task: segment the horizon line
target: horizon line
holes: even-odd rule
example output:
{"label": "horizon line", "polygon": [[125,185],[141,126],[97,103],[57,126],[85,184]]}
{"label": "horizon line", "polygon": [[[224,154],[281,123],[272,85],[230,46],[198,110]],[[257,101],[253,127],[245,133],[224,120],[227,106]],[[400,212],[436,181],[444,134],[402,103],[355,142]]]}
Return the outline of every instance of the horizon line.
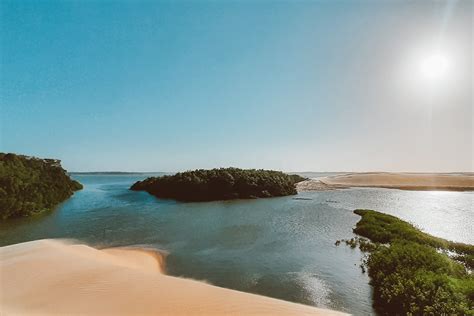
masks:
{"label": "horizon line", "polygon": [[[474,171],[413,171],[380,171],[375,170],[371,171],[288,171],[272,169],[254,168],[237,168],[241,169],[270,170],[281,171],[285,173],[330,173],[351,174],[374,173],[389,173],[412,174],[473,174],[474,176]],[[107,173],[112,174],[141,174],[164,173],[173,174],[181,172],[191,171],[198,170],[208,170],[224,168],[226,167],[218,167],[216,168],[205,168],[189,169],[178,171],[116,171],[118,170],[112,171],[67,171],[67,173],[72,174],[103,174]]]}

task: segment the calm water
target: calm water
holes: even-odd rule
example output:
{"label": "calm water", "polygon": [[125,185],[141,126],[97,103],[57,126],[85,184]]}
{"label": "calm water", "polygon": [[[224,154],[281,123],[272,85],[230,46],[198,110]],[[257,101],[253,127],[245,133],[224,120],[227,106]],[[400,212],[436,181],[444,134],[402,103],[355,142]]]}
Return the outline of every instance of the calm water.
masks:
{"label": "calm water", "polygon": [[334,240],[353,237],[352,228],[360,217],[352,213],[353,208],[371,208],[398,216],[437,236],[463,242],[474,243],[473,225],[474,221],[474,194],[454,192],[422,192],[379,189],[354,189],[320,192],[306,192],[299,195],[312,200],[295,200],[291,197],[254,200],[199,203],[182,203],[166,200],[159,200],[146,193],[129,191],[128,187],[135,181],[143,179],[145,175],[102,176],[98,175],[75,175],[86,187],[51,213],[32,218],[18,219],[0,223],[0,244],[5,245],[42,238],[75,238],[95,246],[143,245],[169,251],[167,270],[169,274],[204,280],[216,285],[322,307],[351,312],[356,315],[374,314],[371,305],[371,289],[366,275],[362,274],[359,267],[362,254],[357,250],[344,246],[334,247]]}

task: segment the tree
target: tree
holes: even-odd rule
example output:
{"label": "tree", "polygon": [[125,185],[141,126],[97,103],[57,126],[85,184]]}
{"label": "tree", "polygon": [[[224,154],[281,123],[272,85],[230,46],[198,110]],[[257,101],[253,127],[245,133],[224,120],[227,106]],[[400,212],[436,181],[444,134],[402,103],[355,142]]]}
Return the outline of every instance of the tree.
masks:
{"label": "tree", "polygon": [[8,153],[0,153],[0,217],[4,219],[12,217],[26,216],[52,208],[59,203],[70,197],[76,190],[82,189],[82,185],[77,181],[70,179],[65,170],[61,166],[59,160],[49,159],[42,159]]}

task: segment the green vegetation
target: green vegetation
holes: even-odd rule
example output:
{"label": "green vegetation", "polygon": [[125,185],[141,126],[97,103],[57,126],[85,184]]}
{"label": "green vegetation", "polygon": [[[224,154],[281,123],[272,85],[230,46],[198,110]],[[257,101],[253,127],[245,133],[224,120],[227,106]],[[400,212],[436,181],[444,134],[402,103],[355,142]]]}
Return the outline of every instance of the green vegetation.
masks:
{"label": "green vegetation", "polygon": [[466,258],[471,257],[471,262],[474,254],[474,245],[454,242],[432,236],[421,231],[412,225],[393,216],[370,210],[364,210],[358,209],[353,212],[363,217],[357,224],[354,233],[369,238],[374,242],[383,243],[390,243],[396,240],[410,241],[440,249],[453,251],[458,253],[461,257],[465,256]]}
{"label": "green vegetation", "polygon": [[137,182],[131,186],[131,190],[142,190],[161,198],[169,198],[181,201],[206,201],[236,199],[258,198],[291,195],[297,194],[295,183],[305,179],[296,175],[288,175],[279,171],[259,170],[244,170],[236,168],[219,168],[221,169],[187,171],[170,176],[153,177]]}
{"label": "green vegetation", "polygon": [[309,179],[304,177],[303,177],[297,174],[289,174],[291,175],[287,175],[293,180],[293,183],[296,183],[301,182]]}
{"label": "green vegetation", "polygon": [[363,217],[357,224],[354,232],[370,239],[377,244],[373,247],[368,247],[370,253],[366,262],[371,283],[374,288],[374,306],[381,315],[474,315],[474,277],[468,272],[464,266],[441,251],[448,250],[458,252],[457,257],[462,257],[466,263],[474,252],[474,246],[465,244],[452,242],[426,234],[417,229],[410,224],[392,216],[370,210],[354,210]]}
{"label": "green vegetation", "polygon": [[370,241],[364,238],[356,237],[355,237],[348,240],[343,239],[341,240],[337,240],[335,243],[336,246],[339,246],[341,242],[345,242],[346,245],[353,249],[359,246],[359,249],[364,252],[370,252],[376,250],[376,249],[379,245],[380,244],[370,242]]}
{"label": "green vegetation", "polygon": [[49,210],[59,203],[70,197],[76,190],[82,189],[82,185],[78,182],[71,179],[66,172],[61,166],[59,160],[49,159],[41,159],[8,153],[0,153],[0,218],[4,219],[12,217],[28,216],[45,210]]}

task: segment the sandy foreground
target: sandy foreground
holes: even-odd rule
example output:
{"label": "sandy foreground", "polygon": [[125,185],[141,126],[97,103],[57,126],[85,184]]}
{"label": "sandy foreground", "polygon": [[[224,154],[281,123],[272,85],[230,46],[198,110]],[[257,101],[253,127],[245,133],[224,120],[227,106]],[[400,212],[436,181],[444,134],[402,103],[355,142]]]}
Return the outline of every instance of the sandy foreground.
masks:
{"label": "sandy foreground", "polygon": [[353,187],[376,187],[400,189],[411,190],[437,190],[460,191],[470,191],[474,190],[474,173],[444,174],[412,173],[397,173],[375,172],[373,173],[353,173],[308,180],[298,183],[297,187],[299,191],[329,190],[333,189]]}
{"label": "sandy foreground", "polygon": [[80,315],[346,315],[339,312],[331,311],[217,287],[201,282],[164,275],[164,257],[156,252],[144,250],[116,248],[100,250],[91,247],[62,240],[39,240],[0,248],[0,315],[52,315],[57,314]]}

